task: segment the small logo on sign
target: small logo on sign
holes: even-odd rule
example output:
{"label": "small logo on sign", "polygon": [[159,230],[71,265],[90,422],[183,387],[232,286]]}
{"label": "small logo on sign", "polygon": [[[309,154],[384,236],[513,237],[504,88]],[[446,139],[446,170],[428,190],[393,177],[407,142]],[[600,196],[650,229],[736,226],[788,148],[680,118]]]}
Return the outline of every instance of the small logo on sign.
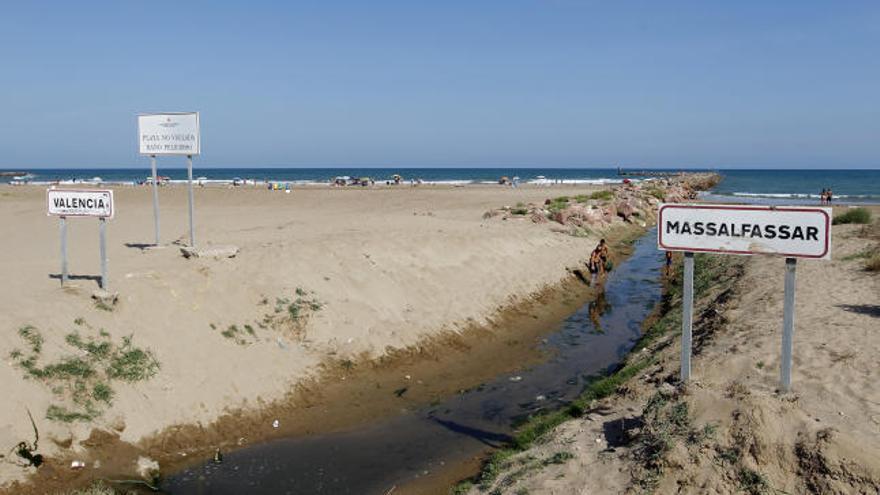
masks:
{"label": "small logo on sign", "polygon": [[160,125],[160,126],[168,128],[172,128],[177,126],[180,124],[176,122],[171,122],[171,118],[169,116],[167,119],[166,117],[166,122],[158,124]]}

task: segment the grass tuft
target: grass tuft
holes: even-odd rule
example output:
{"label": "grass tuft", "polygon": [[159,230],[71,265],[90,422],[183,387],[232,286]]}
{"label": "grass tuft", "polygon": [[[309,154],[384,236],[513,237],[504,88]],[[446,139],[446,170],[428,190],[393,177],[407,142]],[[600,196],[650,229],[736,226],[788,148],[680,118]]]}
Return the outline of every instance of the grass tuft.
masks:
{"label": "grass tuft", "polygon": [[111,405],[115,392],[112,385],[113,380],[132,382],[145,380],[155,375],[160,366],[151,351],[132,346],[132,337],[123,337],[121,344],[113,342],[109,333],[101,329],[97,337],[91,336],[84,337],[77,332],[66,335],[64,341],[76,353],[62,356],[56,361],[40,366],[43,338],[35,327],[23,327],[18,334],[29,344],[31,351],[27,356],[21,351],[13,351],[11,356],[15,364],[23,370],[26,377],[40,380],[57,397],[67,401],[68,405],[52,405],[47,409],[46,419],[68,423],[76,421],[89,421],[101,415],[103,406]]}
{"label": "grass tuft", "polygon": [[871,212],[865,208],[860,207],[850,209],[844,213],[834,216],[832,224],[836,225],[843,224],[867,224],[871,223]]}

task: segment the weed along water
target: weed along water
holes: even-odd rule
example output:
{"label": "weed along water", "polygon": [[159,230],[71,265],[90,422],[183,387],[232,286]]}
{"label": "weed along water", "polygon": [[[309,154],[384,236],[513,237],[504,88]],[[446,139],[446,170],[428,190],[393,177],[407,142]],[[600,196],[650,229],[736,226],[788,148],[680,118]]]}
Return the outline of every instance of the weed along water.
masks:
{"label": "weed along water", "polygon": [[[641,324],[661,297],[660,270],[663,254],[656,249],[654,230],[636,241],[632,255],[608,275],[603,293],[568,317],[560,329],[539,343],[549,351],[544,362],[511,374],[505,374],[470,390],[459,393],[412,413],[407,413],[350,431],[275,440],[223,454],[223,463],[207,462],[167,477],[162,487],[163,492],[176,495],[205,494],[383,494],[417,481],[510,442],[517,422],[542,410],[556,410],[576,398],[593,378],[616,367],[640,336]],[[394,392],[405,395],[405,388]]]}

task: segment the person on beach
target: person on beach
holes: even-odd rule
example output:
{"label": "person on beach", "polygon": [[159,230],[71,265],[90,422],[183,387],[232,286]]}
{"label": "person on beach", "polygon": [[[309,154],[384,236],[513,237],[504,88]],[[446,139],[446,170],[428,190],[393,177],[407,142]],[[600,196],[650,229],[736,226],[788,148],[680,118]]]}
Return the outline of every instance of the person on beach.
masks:
{"label": "person on beach", "polygon": [[597,278],[600,274],[604,274],[604,265],[598,247],[593,250],[590,256],[588,263],[588,268],[591,275],[591,285],[595,284]]}
{"label": "person on beach", "polygon": [[831,205],[832,204],[833,194],[831,189],[830,188],[827,190],[826,197],[826,203],[827,205]]}
{"label": "person on beach", "polygon": [[820,195],[820,203],[821,205],[825,205],[827,201],[827,189],[823,188]]}
{"label": "person on beach", "polygon": [[601,257],[603,272],[607,263],[609,254],[608,247],[604,238],[600,240],[600,241],[595,250],[599,252],[599,256]]}

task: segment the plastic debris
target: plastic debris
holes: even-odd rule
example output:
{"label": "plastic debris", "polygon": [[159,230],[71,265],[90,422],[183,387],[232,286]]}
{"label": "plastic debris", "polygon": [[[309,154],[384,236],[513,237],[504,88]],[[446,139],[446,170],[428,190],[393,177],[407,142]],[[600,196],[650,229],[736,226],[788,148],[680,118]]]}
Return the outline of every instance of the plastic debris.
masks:
{"label": "plastic debris", "polygon": [[276,419],[277,420],[274,420],[272,424],[273,428],[279,428],[280,424],[280,421]]}
{"label": "plastic debris", "polygon": [[512,382],[517,382],[522,381],[522,377],[518,375],[508,378]]}
{"label": "plastic debris", "polygon": [[77,470],[82,469],[86,466],[85,462],[77,460],[73,460],[75,461],[72,461],[70,466],[72,470]]}

